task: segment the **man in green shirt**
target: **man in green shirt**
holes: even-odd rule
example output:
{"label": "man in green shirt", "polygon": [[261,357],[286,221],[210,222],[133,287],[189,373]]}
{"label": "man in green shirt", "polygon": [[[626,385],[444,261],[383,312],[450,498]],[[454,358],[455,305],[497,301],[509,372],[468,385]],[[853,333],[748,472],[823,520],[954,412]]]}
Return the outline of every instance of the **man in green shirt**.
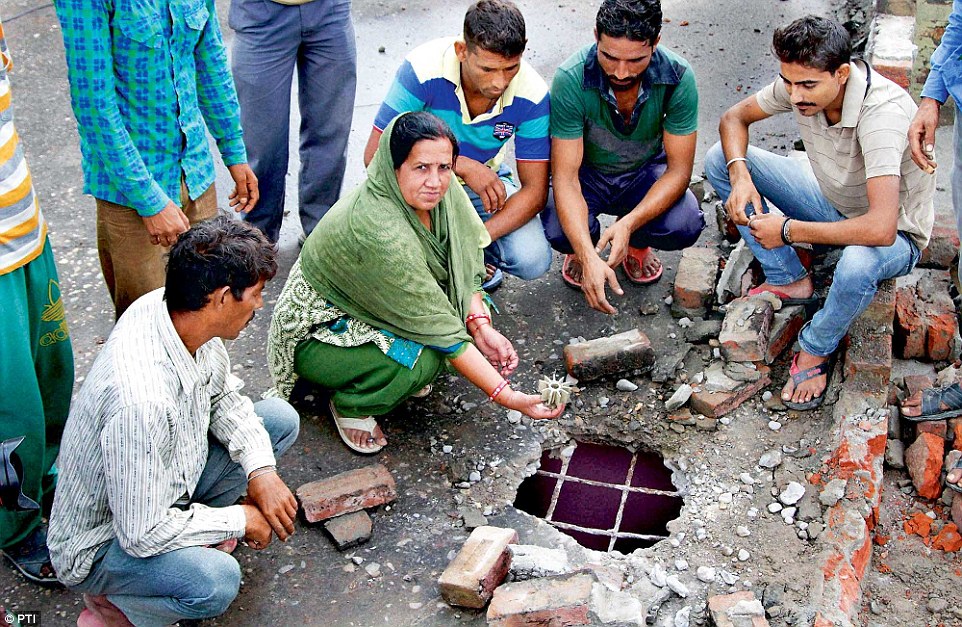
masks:
{"label": "man in green shirt", "polygon": [[[696,146],[698,96],[693,71],[684,59],[659,45],[662,19],[660,0],[604,0],[596,17],[595,43],[576,52],[556,71],[551,90],[552,173],[555,204],[541,213],[547,237],[553,248],[566,255],[562,274],[566,283],[583,291],[590,307],[606,313],[616,313],[606,296],[606,283],[619,295],[624,294],[612,269],[621,264],[630,282],[645,285],[659,280],[664,268],[651,249],[678,250],[693,245],[706,224],[697,199],[688,189]],[[619,219],[601,234],[598,214],[616,215]],[[607,262],[599,256],[610,245]]]}

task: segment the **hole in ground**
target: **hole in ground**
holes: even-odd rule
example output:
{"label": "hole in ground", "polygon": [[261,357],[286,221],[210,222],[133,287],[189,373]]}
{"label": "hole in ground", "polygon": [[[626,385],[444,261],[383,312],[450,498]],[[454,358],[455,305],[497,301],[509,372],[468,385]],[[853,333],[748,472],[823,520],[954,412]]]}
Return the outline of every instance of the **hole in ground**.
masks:
{"label": "hole in ground", "polygon": [[616,551],[626,554],[640,548],[647,548],[668,537],[667,523],[679,516],[684,500],[671,482],[671,471],[657,453],[642,451],[634,453],[625,448],[577,441],[574,446],[544,450],[537,472],[521,484],[514,504],[516,508],[543,519],[587,548],[603,551]]}

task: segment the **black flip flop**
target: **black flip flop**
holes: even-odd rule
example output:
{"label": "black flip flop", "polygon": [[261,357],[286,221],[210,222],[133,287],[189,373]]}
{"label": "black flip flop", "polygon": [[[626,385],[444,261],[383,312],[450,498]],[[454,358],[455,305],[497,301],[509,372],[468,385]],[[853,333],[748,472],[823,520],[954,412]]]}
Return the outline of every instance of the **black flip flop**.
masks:
{"label": "black flip flop", "polygon": [[[28,580],[44,587],[59,588],[63,585],[58,581],[51,562],[46,540],[47,524],[42,524],[25,539],[19,543],[2,551],[3,556]],[[43,570],[47,566],[47,573]]]}
{"label": "black flip flop", "polygon": [[822,404],[830,382],[830,378],[834,363],[834,358],[832,357],[818,365],[804,370],[799,370],[797,364],[798,352],[793,357],[789,372],[794,385],[793,389],[797,389],[798,385],[817,376],[826,375],[826,385],[822,393],[806,402],[798,403],[788,400],[781,400],[782,404],[791,410],[800,411],[805,411],[817,408]]}
{"label": "black flip flop", "polygon": [[[900,408],[900,412],[905,419],[914,422],[920,422],[942,420],[962,415],[962,387],[957,382],[943,388],[930,388],[922,392],[922,413],[918,416],[907,416]],[[941,410],[942,404],[954,409]]]}

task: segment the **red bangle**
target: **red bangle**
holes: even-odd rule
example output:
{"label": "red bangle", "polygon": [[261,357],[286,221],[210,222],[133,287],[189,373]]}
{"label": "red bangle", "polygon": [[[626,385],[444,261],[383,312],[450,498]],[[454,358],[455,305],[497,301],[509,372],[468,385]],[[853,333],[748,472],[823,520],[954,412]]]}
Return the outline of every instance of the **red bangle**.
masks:
{"label": "red bangle", "polygon": [[489,396],[489,401],[494,401],[497,397],[509,383],[507,380],[502,380],[496,387]]}
{"label": "red bangle", "polygon": [[473,313],[466,317],[465,324],[466,326],[475,320],[482,319],[486,320],[490,325],[491,319],[490,314],[484,313]]}

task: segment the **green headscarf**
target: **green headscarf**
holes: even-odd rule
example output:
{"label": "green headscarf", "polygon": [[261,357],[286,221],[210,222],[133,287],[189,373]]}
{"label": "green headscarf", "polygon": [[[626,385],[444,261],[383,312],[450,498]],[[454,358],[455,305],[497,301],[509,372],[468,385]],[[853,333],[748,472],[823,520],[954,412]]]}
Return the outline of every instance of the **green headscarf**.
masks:
{"label": "green headscarf", "polygon": [[491,239],[461,185],[454,179],[438,206],[431,211],[431,232],[427,230],[403,198],[393,166],[389,145],[396,119],[383,132],[376,152],[368,168],[368,179],[355,191],[335,204],[307,239],[300,255],[302,271],[306,279],[319,294],[351,316],[375,327],[421,344],[446,348],[471,339],[464,325],[470,303],[484,273],[483,249]]}

